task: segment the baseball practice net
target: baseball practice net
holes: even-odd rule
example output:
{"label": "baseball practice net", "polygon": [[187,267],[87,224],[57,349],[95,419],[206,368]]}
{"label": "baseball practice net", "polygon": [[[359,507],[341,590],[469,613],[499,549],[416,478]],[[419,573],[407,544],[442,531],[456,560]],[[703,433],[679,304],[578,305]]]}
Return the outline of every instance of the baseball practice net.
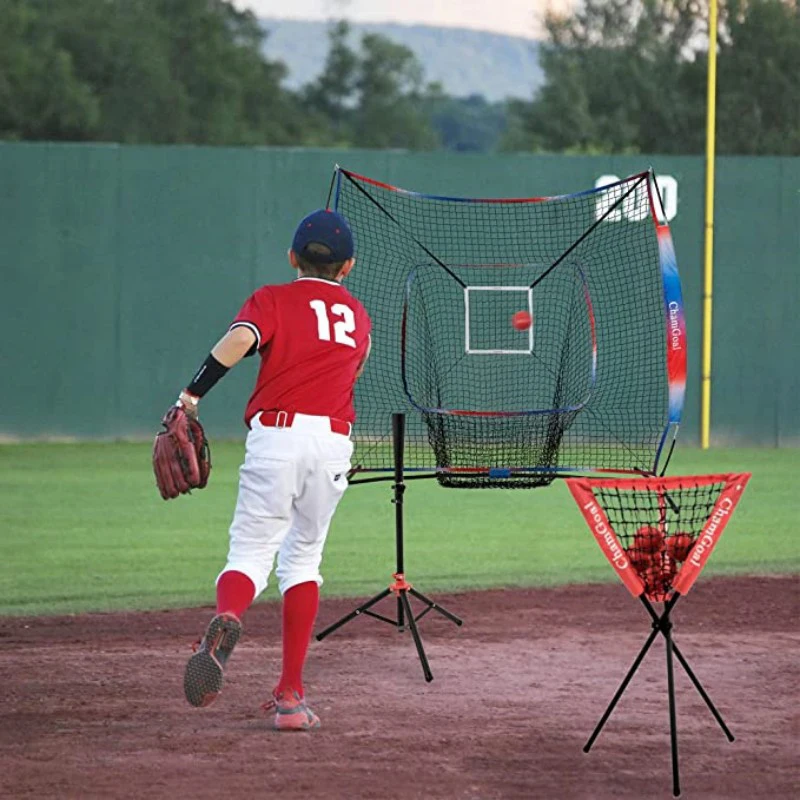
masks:
{"label": "baseball practice net", "polygon": [[[356,471],[391,471],[391,413],[407,413],[405,469],[434,470],[443,485],[466,487],[529,487],[547,484],[560,474],[600,471],[654,473],[678,427],[685,383],[685,335],[680,287],[668,226],[659,221],[658,198],[651,172],[641,173],[609,186],[567,196],[505,200],[450,198],[410,192],[337,168],[329,203],[349,220],[356,243],[357,264],[347,283],[374,319],[372,359],[355,392],[358,417],[355,460]],[[530,314],[531,325],[511,325],[518,312]]]}

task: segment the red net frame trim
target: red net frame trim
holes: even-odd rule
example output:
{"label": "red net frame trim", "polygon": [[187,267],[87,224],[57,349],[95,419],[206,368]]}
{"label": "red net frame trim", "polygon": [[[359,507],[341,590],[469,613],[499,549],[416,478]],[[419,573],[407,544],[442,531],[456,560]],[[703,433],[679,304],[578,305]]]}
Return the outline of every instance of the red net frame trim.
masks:
{"label": "red net frame trim", "polygon": [[[714,474],[716,475],[610,479],[600,478],[572,478],[566,480],[567,485],[603,553],[626,587],[635,598],[645,594],[650,600],[665,601],[672,591],[684,595],[690,590],[717,544],[750,478],[750,473]],[[708,501],[708,513],[701,527],[691,533],[693,540],[676,578],[664,592],[655,592],[647,588],[640,568],[632,562],[630,554],[621,541],[608,514],[609,509],[604,508],[596,495],[604,492],[633,493],[641,492],[656,496],[658,506],[663,509],[666,518],[666,498],[673,496],[680,499],[680,494],[704,489],[711,493],[719,491],[713,502]]]}

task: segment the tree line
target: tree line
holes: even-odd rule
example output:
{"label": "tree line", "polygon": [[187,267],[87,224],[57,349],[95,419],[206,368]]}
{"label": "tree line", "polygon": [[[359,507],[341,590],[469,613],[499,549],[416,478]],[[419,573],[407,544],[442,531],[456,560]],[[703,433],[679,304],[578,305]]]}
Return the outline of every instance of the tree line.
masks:
{"label": "tree line", "polygon": [[[0,139],[256,145],[322,146],[477,151],[700,153],[704,147],[706,83],[706,3],[699,0],[585,0],[570,13],[546,18],[547,40],[540,49],[545,83],[533,98],[492,104],[480,96],[454,98],[426,79],[422,65],[411,50],[377,34],[364,34],[355,48],[346,21],[331,25],[325,68],[315,80],[295,92],[283,86],[289,66],[269,58],[266,34],[252,12],[237,10],[226,0],[0,0]],[[718,71],[718,153],[800,154],[800,10],[797,0],[723,0]],[[304,42],[297,42],[297,58],[303,58]]]}
{"label": "tree line", "polygon": [[[548,38],[539,55],[548,80],[534,101],[512,103],[510,129],[504,144],[510,149],[586,152],[652,152],[682,154],[703,152],[705,142],[708,8],[706,0],[584,0],[571,15],[550,15],[546,21]],[[722,154],[800,155],[800,6],[796,0],[721,0],[717,74],[717,151]]]}

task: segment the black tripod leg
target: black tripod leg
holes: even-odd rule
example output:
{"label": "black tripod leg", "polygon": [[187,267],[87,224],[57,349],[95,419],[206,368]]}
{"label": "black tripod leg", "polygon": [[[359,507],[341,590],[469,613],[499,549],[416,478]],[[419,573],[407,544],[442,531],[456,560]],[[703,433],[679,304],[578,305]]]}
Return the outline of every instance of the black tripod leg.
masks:
{"label": "black tripod leg", "polygon": [[670,729],[672,763],[673,783],[673,795],[676,797],[680,796],[680,782],[678,756],[676,709],[674,686],[673,661],[673,646],[671,634],[671,623],[667,620],[663,632],[666,639],[667,669],[669,705]]}
{"label": "black tripod leg", "polygon": [[418,630],[413,612],[407,594],[407,590],[401,590],[398,596],[404,607],[409,626],[421,663],[426,682],[431,682],[433,678]]}
{"label": "black tripod leg", "polygon": [[672,646],[673,652],[689,678],[704,701],[725,735],[728,741],[732,742],[736,739],[729,729],[718,711],[691,669],[675,643],[673,641]]}
{"label": "black tripod leg", "polygon": [[319,633],[315,638],[320,641],[333,632],[345,624],[358,616],[375,604],[390,594],[391,590],[387,588],[370,599]]}
{"label": "black tripod leg", "polygon": [[398,632],[404,632],[405,628],[404,615],[404,605],[401,598],[398,593],[397,602],[397,616],[398,622],[397,626]]}
{"label": "black tripod leg", "polygon": [[[688,664],[688,663],[673,640],[672,645],[674,654],[712,714],[728,740],[732,742],[736,739],[729,729],[708,695]],[[642,597],[644,605],[654,622],[660,625],[662,621],[655,610],[646,598]]]}
{"label": "black tripod leg", "polygon": [[459,626],[463,624],[462,620],[441,606],[413,588],[409,588],[409,593],[416,598],[428,605],[430,609],[438,612]]}
{"label": "black tripod leg", "polygon": [[638,668],[649,649],[652,645],[659,632],[659,628],[654,628],[639,653],[600,720],[586,744],[583,748],[583,752],[588,753],[597,737],[601,731]]}
{"label": "black tripod leg", "polygon": [[[415,590],[406,582],[404,574],[404,522],[403,511],[404,495],[406,487],[404,481],[404,445],[405,415],[401,413],[393,413],[392,421],[394,466],[393,501],[395,508],[396,571],[393,575],[394,580],[391,585],[318,634],[315,638],[320,641],[343,625],[364,613],[397,627],[399,632],[403,632],[406,625],[410,628],[426,681],[431,682],[433,678],[416,623],[416,619],[408,595],[410,593],[428,606],[423,613],[434,609],[458,625],[463,624],[460,619]],[[368,610],[375,604],[387,597],[391,592],[397,594],[397,622],[387,617]]]}

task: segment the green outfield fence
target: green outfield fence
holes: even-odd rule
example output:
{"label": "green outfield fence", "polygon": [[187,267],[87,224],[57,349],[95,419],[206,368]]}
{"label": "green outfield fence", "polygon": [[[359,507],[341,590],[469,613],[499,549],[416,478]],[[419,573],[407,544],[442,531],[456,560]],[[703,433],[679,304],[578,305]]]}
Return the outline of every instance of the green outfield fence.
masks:
{"label": "green outfield fence", "polygon": [[[683,442],[697,443],[699,432],[699,387],[702,277],[703,165],[701,157],[486,156],[392,152],[0,143],[0,439],[55,438],[134,438],[151,436],[165,407],[188,380],[249,292],[262,283],[291,278],[285,255],[295,223],[309,210],[324,204],[334,164],[414,190],[464,196],[525,196],[567,193],[591,187],[602,176],[624,176],[652,166],[663,183],[683,282],[691,354]],[[800,444],[800,158],[728,158],[718,158],[717,174],[712,409],[712,444],[791,446]],[[252,359],[223,382],[204,403],[204,415],[213,436],[242,436],[241,413],[256,367]]]}

